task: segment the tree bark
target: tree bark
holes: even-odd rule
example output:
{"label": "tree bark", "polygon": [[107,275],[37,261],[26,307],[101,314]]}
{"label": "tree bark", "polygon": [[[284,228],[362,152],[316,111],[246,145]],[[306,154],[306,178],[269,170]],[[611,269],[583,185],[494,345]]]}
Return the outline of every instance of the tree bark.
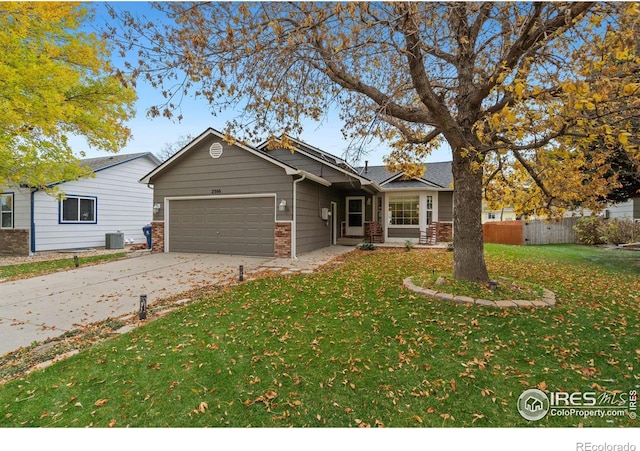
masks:
{"label": "tree bark", "polygon": [[467,152],[473,155],[466,155],[462,149],[453,149],[453,162],[454,192],[453,199],[454,219],[453,223],[454,235],[454,261],[453,278],[477,282],[488,282],[489,278],[484,257],[483,236],[481,219],[482,211],[482,164],[477,164],[478,168],[474,169],[475,152]]}

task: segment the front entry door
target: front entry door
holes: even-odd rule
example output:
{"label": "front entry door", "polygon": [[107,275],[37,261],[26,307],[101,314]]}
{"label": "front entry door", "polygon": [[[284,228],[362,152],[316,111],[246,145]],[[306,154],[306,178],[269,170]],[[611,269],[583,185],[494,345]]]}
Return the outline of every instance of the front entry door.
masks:
{"label": "front entry door", "polygon": [[346,197],[346,235],[351,236],[364,236],[364,204],[365,198],[359,196],[357,197]]}

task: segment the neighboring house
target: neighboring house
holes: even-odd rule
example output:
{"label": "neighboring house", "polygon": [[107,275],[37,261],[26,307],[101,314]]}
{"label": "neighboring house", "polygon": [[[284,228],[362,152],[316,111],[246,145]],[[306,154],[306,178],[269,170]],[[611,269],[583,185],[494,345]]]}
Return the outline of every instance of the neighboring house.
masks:
{"label": "neighboring house", "polygon": [[608,206],[605,212],[605,216],[611,219],[620,218],[625,218],[637,220],[640,220],[640,197],[636,198],[633,198],[626,201]]}
{"label": "neighboring house", "polygon": [[499,210],[491,210],[485,205],[483,205],[482,218],[482,223],[500,221],[513,221],[518,219],[513,208],[514,207],[505,207]]}
{"label": "neighboring house", "polygon": [[443,237],[450,239],[453,204],[451,163],[428,163],[425,175],[418,180],[402,180],[402,173],[390,173],[383,167],[354,168],[342,159],[297,140],[290,139],[296,149],[268,149],[266,143],[257,147],[226,143],[223,134],[210,128],[140,180],[154,187],[154,205],[159,207],[153,217],[153,247],[168,252],[192,252],[289,257],[331,245],[349,238],[362,241],[373,234],[381,241],[418,241],[429,225],[437,222],[449,225],[441,230]]}
{"label": "neighboring house", "polygon": [[51,184],[60,186],[66,197],[61,201],[43,191],[25,186],[15,187],[0,187],[1,220],[0,227],[0,255],[27,255],[41,251],[104,247],[106,233],[123,232],[125,242],[146,243],[142,228],[152,221],[153,190],[139,183],[139,179],[161,162],[151,153],[137,153],[85,159],[81,162],[93,170],[95,177]]}

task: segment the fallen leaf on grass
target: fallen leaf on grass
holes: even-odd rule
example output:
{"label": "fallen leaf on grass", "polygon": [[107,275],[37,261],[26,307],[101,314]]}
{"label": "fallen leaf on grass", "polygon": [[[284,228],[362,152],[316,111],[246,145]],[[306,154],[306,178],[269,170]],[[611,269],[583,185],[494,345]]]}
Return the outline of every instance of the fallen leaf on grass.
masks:
{"label": "fallen leaf on grass", "polygon": [[95,406],[100,407],[104,406],[109,400],[110,399],[98,399],[94,404]]}

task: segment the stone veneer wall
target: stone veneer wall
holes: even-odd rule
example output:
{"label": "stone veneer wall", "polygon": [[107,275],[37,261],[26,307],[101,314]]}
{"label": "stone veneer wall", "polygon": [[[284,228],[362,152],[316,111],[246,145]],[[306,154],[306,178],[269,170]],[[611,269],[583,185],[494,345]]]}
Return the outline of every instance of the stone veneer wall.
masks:
{"label": "stone veneer wall", "polygon": [[164,228],[165,224],[164,221],[154,221],[151,223],[152,227],[152,252],[164,252]]}
{"label": "stone veneer wall", "polygon": [[2,229],[0,232],[0,255],[5,256],[28,256],[30,252],[29,239],[29,229]]}
{"label": "stone veneer wall", "polygon": [[275,244],[274,253],[275,257],[280,258],[291,258],[291,240],[292,222],[276,222],[275,227]]}

